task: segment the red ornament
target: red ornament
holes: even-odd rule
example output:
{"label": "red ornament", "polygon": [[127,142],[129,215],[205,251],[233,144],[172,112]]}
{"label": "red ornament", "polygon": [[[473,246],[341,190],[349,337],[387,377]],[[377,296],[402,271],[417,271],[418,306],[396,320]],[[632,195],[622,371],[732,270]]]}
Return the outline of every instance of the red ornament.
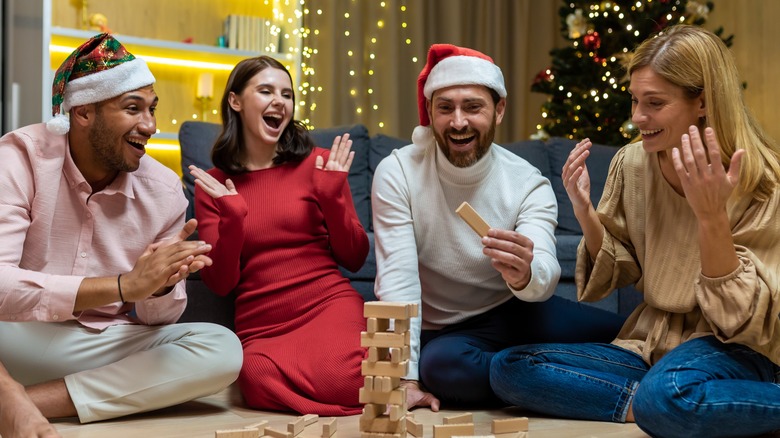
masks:
{"label": "red ornament", "polygon": [[552,75],[551,70],[548,68],[539,72],[536,76],[533,81],[533,85],[537,85],[546,82],[550,82],[552,79]]}
{"label": "red ornament", "polygon": [[588,34],[583,37],[583,41],[584,45],[588,50],[592,51],[596,51],[600,46],[601,41],[598,32],[593,32]]}

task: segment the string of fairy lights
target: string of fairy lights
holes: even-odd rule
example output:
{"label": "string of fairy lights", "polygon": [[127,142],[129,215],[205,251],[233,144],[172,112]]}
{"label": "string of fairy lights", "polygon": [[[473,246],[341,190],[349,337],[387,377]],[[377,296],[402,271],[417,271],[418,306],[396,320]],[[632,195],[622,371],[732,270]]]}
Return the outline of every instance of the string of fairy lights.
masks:
{"label": "string of fairy lights", "polygon": [[[392,38],[400,38],[403,46],[413,45],[408,20],[407,0],[350,0],[351,5],[344,10],[336,7],[311,9],[307,0],[263,0],[263,4],[272,10],[272,16],[264,20],[263,24],[271,35],[275,36],[282,50],[272,41],[262,49],[268,53],[279,53],[294,61],[290,64],[285,63],[291,71],[297,72],[293,76],[297,83],[296,110],[296,119],[313,129],[312,116],[317,109],[317,95],[327,90],[327,84],[319,83],[312,60],[320,53],[312,44],[313,39],[321,36],[321,30],[310,25],[326,18],[325,14],[340,14],[337,32],[343,32],[341,39],[336,35],[327,35],[336,40],[336,50],[342,50],[348,62],[345,74],[349,82],[348,94],[352,100],[356,122],[366,124],[367,119],[379,129],[387,127],[387,123],[384,119],[379,94],[375,91],[382,81],[377,64],[388,60],[383,58],[382,44]],[[354,18],[371,9],[371,23]],[[191,114],[193,119],[205,118],[205,112]],[[207,114],[218,116],[218,109],[209,108]],[[410,60],[414,65],[420,61],[417,56],[411,56]],[[388,23],[397,23],[398,29],[388,29]],[[171,125],[177,125],[180,121],[172,116]],[[323,16],[315,19],[311,15]]]}

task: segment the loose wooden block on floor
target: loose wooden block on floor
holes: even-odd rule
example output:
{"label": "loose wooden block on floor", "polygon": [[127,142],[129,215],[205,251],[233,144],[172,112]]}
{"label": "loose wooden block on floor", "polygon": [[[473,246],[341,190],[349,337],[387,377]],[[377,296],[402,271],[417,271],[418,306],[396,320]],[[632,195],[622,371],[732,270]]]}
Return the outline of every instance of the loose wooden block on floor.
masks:
{"label": "loose wooden block on floor", "polygon": [[337,418],[332,418],[328,420],[323,424],[322,433],[322,438],[330,438],[337,430]]}
{"label": "loose wooden block on floor", "polygon": [[407,413],[406,418],[406,424],[407,432],[412,435],[419,438],[423,438],[424,433],[424,429],[423,424],[416,421],[409,415],[412,413]]}
{"label": "loose wooden block on floor", "polygon": [[494,434],[501,434],[513,432],[528,431],[529,421],[527,417],[516,417],[518,418],[493,419],[491,427],[491,432]]}
{"label": "loose wooden block on floor", "polygon": [[443,424],[457,424],[470,423],[474,423],[473,414],[469,412],[461,414],[452,416],[444,417]]}
{"label": "loose wooden block on floor", "polygon": [[219,430],[215,431],[215,438],[256,438],[260,437],[261,432],[255,428],[251,428],[249,429],[245,428],[243,429],[239,429]]}
{"label": "loose wooden block on floor", "polygon": [[433,425],[434,438],[450,438],[455,435],[462,436],[474,436],[474,423],[469,423],[467,424],[451,424]]}

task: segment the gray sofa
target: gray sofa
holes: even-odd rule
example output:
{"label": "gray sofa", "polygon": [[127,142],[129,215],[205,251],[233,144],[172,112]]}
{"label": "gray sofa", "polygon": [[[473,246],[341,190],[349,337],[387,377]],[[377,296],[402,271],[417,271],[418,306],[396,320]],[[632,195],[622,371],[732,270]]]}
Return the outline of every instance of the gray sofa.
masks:
{"label": "gray sofa", "polygon": [[[322,147],[329,148],[335,136],[349,132],[355,156],[348,178],[357,214],[368,234],[371,247],[367,261],[357,273],[341,270],[359,293],[367,300],[374,300],[373,288],[376,268],[370,198],[373,174],[379,162],[393,150],[409,144],[409,140],[390,137],[380,134],[371,137],[363,124],[312,130],[315,143]],[[553,138],[546,142],[535,140],[526,140],[504,145],[509,150],[525,159],[535,166],[550,180],[558,202],[557,255],[563,271],[555,294],[576,301],[574,278],[576,250],[582,235],[561,180],[561,169],[575,142],[567,139]],[[211,147],[220,130],[219,124],[187,121],[181,125],[179,136],[182,154],[183,183],[186,197],[192,202],[195,184],[187,169],[191,163],[205,169],[213,167],[210,160]],[[210,321],[233,327],[232,297],[219,297],[209,291],[196,274],[187,279],[189,303],[181,321]],[[618,148],[594,144],[588,161],[591,180],[591,194],[595,206],[602,193],[610,161]],[[590,304],[623,315],[630,313],[642,299],[634,288],[628,287],[620,290],[604,300]],[[187,216],[193,216],[194,212],[191,206]]]}

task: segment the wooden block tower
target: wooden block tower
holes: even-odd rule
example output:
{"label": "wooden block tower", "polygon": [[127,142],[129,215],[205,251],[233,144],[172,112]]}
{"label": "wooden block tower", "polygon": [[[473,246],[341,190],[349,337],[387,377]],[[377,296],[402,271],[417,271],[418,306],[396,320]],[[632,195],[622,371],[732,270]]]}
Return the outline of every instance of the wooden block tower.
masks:
{"label": "wooden block tower", "polygon": [[[382,302],[367,302],[364,306],[364,315],[367,319],[367,331],[361,333],[361,345],[368,348],[368,358],[362,362],[362,373],[364,377],[364,387],[360,389],[359,401],[365,405],[360,421],[361,438],[406,438],[406,388],[399,388],[400,380],[409,372],[410,344],[410,319],[418,314],[417,304]],[[391,320],[394,328],[390,331]]]}

